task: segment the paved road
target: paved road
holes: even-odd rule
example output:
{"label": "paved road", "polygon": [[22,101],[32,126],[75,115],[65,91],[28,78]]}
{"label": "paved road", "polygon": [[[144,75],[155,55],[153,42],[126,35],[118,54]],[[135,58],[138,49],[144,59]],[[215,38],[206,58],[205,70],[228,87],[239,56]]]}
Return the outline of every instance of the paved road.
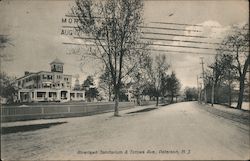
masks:
{"label": "paved road", "polygon": [[250,140],[249,136],[250,132],[248,127],[239,123],[216,116],[202,109],[202,106],[194,102],[188,102],[184,103],[179,103],[159,108],[151,111],[138,113],[126,114],[129,110],[121,112],[122,117],[112,117],[112,113],[108,113],[94,116],[53,120],[54,122],[66,121],[66,123],[39,130],[7,134],[2,136],[2,159],[40,159],[44,160],[53,159],[76,159],[80,160],[87,159],[191,159],[205,159],[209,160],[214,159],[249,159]]}

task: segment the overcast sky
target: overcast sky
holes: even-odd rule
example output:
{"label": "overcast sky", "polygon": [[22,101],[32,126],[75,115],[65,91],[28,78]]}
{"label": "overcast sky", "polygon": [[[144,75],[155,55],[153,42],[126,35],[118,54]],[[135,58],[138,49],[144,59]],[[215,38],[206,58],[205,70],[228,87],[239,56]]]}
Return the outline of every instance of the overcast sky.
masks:
{"label": "overcast sky", "polygon": [[[0,2],[0,34],[9,35],[12,45],[8,45],[2,52],[12,56],[13,60],[1,62],[1,69],[11,75],[22,76],[25,71],[37,72],[42,70],[46,71],[50,70],[49,63],[58,56],[65,64],[64,73],[73,75],[80,74],[80,83],[88,75],[94,73],[95,62],[86,63],[81,70],[80,66],[79,57],[66,54],[72,47],[62,44],[65,40],[65,36],[61,35],[62,25],[62,19],[72,6],[74,1],[54,0],[5,0]],[[249,13],[247,0],[215,1],[216,0],[202,1],[189,0],[183,1],[156,1],[146,0],[144,7],[144,17],[145,25],[149,26],[162,27],[177,28],[189,30],[198,30],[202,32],[172,31],[151,30],[149,31],[156,32],[175,33],[187,35],[198,35],[212,37],[205,40],[208,42],[220,42],[222,37],[226,35],[230,29],[230,26],[241,24],[248,23],[248,19]],[[206,64],[211,63],[214,56],[182,53],[166,53],[169,62],[172,66],[171,70],[175,71],[182,84],[182,87],[189,86],[196,86],[196,76],[201,73],[200,57],[203,56]],[[166,47],[154,47],[158,49],[184,51],[207,53],[215,54],[214,50],[180,48]],[[175,36],[149,35],[147,37],[180,40],[191,40],[196,41],[200,39],[189,37],[183,38]],[[169,22],[189,24],[198,24],[205,27],[168,25],[151,23],[156,22]],[[157,41],[153,43],[164,44],[177,45],[194,46],[194,44],[176,42]],[[198,47],[208,47],[215,48],[215,46],[200,44],[195,44]],[[208,27],[210,26],[218,26],[216,27]]]}

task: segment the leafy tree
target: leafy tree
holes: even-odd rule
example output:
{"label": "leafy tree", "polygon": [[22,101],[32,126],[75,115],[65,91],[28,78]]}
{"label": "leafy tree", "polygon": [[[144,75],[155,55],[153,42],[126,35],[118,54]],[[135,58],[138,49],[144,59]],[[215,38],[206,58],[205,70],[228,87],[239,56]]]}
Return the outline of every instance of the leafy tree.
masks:
{"label": "leafy tree", "polygon": [[99,92],[95,86],[94,85],[94,80],[92,76],[88,76],[84,81],[82,85],[82,86],[85,91],[85,95],[88,100],[89,101],[90,101],[95,98],[97,98],[98,95],[99,97]]}
{"label": "leafy tree", "polygon": [[151,87],[147,89],[151,92],[152,92],[153,96],[156,97],[156,106],[160,105],[159,104],[159,98],[161,95],[162,80],[167,71],[169,67],[168,63],[166,61],[166,56],[164,55],[159,55],[155,57],[155,60],[151,58],[148,58],[147,63],[147,64],[145,67],[146,71],[147,69],[148,79],[148,85],[152,86]]}
{"label": "leafy tree", "polygon": [[249,49],[249,24],[247,24],[242,27],[234,27],[232,31],[224,40],[220,48],[222,52],[220,54],[228,55],[232,55],[234,62],[233,60],[233,65],[232,67],[236,69],[238,77],[239,87],[239,92],[237,104],[237,108],[241,109],[242,105],[244,92],[245,86],[246,74],[249,67],[249,56],[250,58]]}
{"label": "leafy tree", "polygon": [[146,69],[148,65],[148,63],[151,58],[150,56],[145,54],[146,55],[143,55],[138,63],[137,69],[136,67],[134,71],[130,76],[131,82],[131,83],[133,90],[133,95],[134,95],[136,99],[137,105],[141,105],[141,99],[142,95],[149,95],[150,97],[150,93],[148,93],[146,94],[144,90],[148,87],[150,78],[147,72],[148,70]]}
{"label": "leafy tree", "polygon": [[85,90],[89,88],[91,88],[89,87],[94,85],[94,80],[92,76],[87,76],[86,81],[85,79],[82,85],[82,88]]}
{"label": "leafy tree", "polygon": [[85,46],[90,50],[85,54],[93,58],[101,61],[106,67],[110,73],[114,92],[115,102],[114,115],[117,116],[119,115],[118,105],[119,103],[119,96],[123,79],[128,75],[133,72],[137,65],[137,63],[141,56],[145,54],[144,49],[147,45],[144,44],[140,38],[142,32],[139,26],[142,24],[142,18],[143,2],[140,0],[104,0],[100,1],[88,0],[76,0],[76,5],[72,9],[72,13],[77,17],[79,21],[77,29],[79,31],[84,35],[88,36],[88,40],[94,44]]}
{"label": "leafy tree", "polygon": [[7,36],[9,35],[0,35],[0,61],[11,61],[12,59],[11,55],[4,54],[4,52],[2,50],[8,46],[6,45],[10,45],[15,46],[11,43],[11,39]]}
{"label": "leafy tree", "polygon": [[199,99],[198,98],[198,93],[197,89],[193,87],[194,88],[188,87],[186,89],[185,87],[184,93],[187,101],[191,101]]}
{"label": "leafy tree", "polygon": [[107,96],[108,94],[108,100],[111,101],[111,97],[113,92],[112,83],[111,76],[109,71],[106,67],[104,71],[99,78],[99,88],[100,88],[104,91]]}
{"label": "leafy tree", "polygon": [[6,73],[2,72],[0,74],[0,95],[2,98],[6,98],[7,99],[7,103],[13,103],[14,101],[15,94],[17,91],[16,87],[15,86],[15,78],[13,78],[7,75]]}
{"label": "leafy tree", "polygon": [[[215,63],[210,66],[211,67],[213,71],[210,72],[211,78],[215,79],[210,81],[215,81],[214,82],[214,88],[215,92],[214,96],[215,98],[215,102],[217,102],[218,104],[220,96],[219,97],[218,93],[222,94],[218,91],[221,91],[222,93],[222,89],[226,89],[226,92],[225,90],[224,95],[228,95],[228,102],[229,106],[231,106],[232,98],[232,83],[237,77],[237,72],[234,66],[234,59],[233,55],[219,54],[217,54],[215,59]],[[210,86],[212,89],[212,82],[207,86]],[[225,88],[226,85],[228,89]]]}
{"label": "leafy tree", "polygon": [[165,74],[165,78],[163,77],[162,89],[166,89],[167,90],[163,90],[167,92],[167,97],[168,95],[171,99],[170,103],[174,103],[173,102],[174,97],[177,97],[181,87],[180,81],[177,78],[175,73],[173,71],[170,76],[166,75]]}

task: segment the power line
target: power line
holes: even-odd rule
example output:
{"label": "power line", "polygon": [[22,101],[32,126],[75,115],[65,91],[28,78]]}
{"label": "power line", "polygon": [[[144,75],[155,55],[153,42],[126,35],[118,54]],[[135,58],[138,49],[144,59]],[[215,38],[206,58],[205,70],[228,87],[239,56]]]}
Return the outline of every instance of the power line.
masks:
{"label": "power line", "polygon": [[[151,23],[156,24],[160,24],[173,25],[184,26],[188,26],[192,27],[191,26],[199,27],[203,27],[218,28],[222,28],[224,27],[216,26],[212,26],[197,24],[191,24],[181,23],[167,22],[161,22],[153,21],[155,22],[149,22]],[[250,29],[246,29],[242,28],[241,30],[248,30]]]}
{"label": "power line", "polygon": [[[155,41],[162,41],[173,42],[177,42],[192,43],[201,44],[216,45],[223,45],[225,44],[217,43],[210,42],[200,41],[185,40],[175,39],[171,39],[155,38],[145,37],[141,37],[141,39]],[[82,39],[91,40],[95,40],[95,38],[85,37],[73,37],[76,39]],[[216,48],[205,48],[208,49],[214,49]],[[215,49],[217,50],[221,50],[222,49]],[[225,51],[229,51],[231,50],[227,50]],[[105,39],[100,39],[103,40]]]}
{"label": "power line", "polygon": [[171,30],[182,31],[186,31],[191,32],[189,31],[196,32],[203,32],[200,30],[196,30],[186,29],[172,28],[160,27],[146,26],[138,26],[141,28],[158,29],[163,30]]}
{"label": "power line", "polygon": [[[191,46],[180,45],[166,44],[162,44],[152,43],[154,44],[149,44],[147,45],[154,46],[164,46],[178,48],[176,47],[181,48],[185,48],[196,49],[200,49],[213,50],[226,51],[231,52],[235,52],[231,50],[220,49],[214,48],[205,47]],[[87,37],[88,38],[82,37],[74,37],[74,39],[81,39],[92,40],[96,40],[95,38],[91,38]],[[140,44],[144,44],[146,43],[142,43]],[[103,40],[105,39],[100,39]]]}
{"label": "power line", "polygon": [[153,32],[143,32],[141,33],[146,34],[161,35],[176,36],[188,37],[201,38],[210,38],[212,37],[200,36],[196,35],[192,35],[178,34],[165,33]]}
{"label": "power line", "polygon": [[205,44],[218,45],[222,45],[219,43],[213,43],[209,42],[199,41],[186,40],[174,39],[176,40],[171,39],[167,39],[157,38],[141,37],[141,39],[149,40],[164,41],[174,41],[179,42],[192,43]]}
{"label": "power line", "polygon": [[[190,46],[179,45],[175,45],[161,44],[148,44],[152,46],[153,45],[154,47],[154,45],[158,46],[162,46],[175,47],[188,48],[201,49],[216,50],[222,50],[222,49],[208,48],[204,47]],[[225,50],[228,51],[230,50]]]}
{"label": "power line", "polygon": [[[156,32],[142,31],[143,34],[157,35],[174,36],[188,37],[197,38],[210,38],[221,39],[223,38],[213,37],[202,36],[196,35],[192,35],[178,34],[168,33]],[[169,28],[165,28],[165,30],[171,30],[184,31],[188,31],[190,30],[182,29],[177,29]],[[78,29],[78,27],[74,26],[62,26],[62,28],[69,28]],[[152,27],[147,27],[150,28]]]}
{"label": "power line", "polygon": [[[167,53],[171,54],[175,53],[188,54],[200,54],[211,55],[215,55],[217,54],[209,53],[193,52],[185,51],[181,51],[169,50],[153,49],[135,48],[137,49],[141,49],[151,51],[163,52],[167,52]],[[97,46],[94,44],[88,44],[76,43],[68,42],[64,42],[61,44],[70,45],[78,45],[82,46],[80,45],[93,46]],[[168,52],[173,52],[171,53]]]}
{"label": "power line", "polygon": [[212,27],[215,28],[213,27],[217,28],[221,28],[217,26],[208,26],[204,25],[192,24],[181,23],[167,22],[161,22],[153,21],[155,22],[151,22],[149,23],[159,24],[163,24],[174,25],[185,26],[189,26],[204,27]]}
{"label": "power line", "polygon": [[[215,26],[211,25],[213,26],[208,25],[194,24],[182,23],[170,22],[166,22],[152,21],[153,22],[148,22],[151,23],[156,24],[171,25],[184,26],[188,26],[192,27],[191,26],[199,27],[203,27],[218,28],[224,28],[219,26]],[[75,15],[66,14],[65,17],[74,17],[79,18],[77,17],[79,16]],[[100,18],[106,19],[106,17],[96,16],[95,16],[91,18],[95,18],[102,19]],[[246,28],[243,28],[239,30],[249,30],[249,28],[245,29]],[[113,18],[108,18],[111,19]],[[146,26],[145,27],[146,29]]]}

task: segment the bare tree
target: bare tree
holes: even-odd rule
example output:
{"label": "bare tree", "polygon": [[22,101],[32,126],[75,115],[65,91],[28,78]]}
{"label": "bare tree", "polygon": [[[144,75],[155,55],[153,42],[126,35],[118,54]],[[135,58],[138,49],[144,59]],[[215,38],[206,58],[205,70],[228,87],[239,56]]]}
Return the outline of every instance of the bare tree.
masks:
{"label": "bare tree", "polygon": [[137,65],[138,61],[144,53],[142,49],[146,47],[145,43],[142,43],[140,39],[141,31],[139,27],[142,23],[142,14],[143,4],[141,0],[104,0],[100,1],[88,0],[76,0],[76,5],[72,9],[72,13],[77,17],[79,21],[77,29],[85,35],[92,44],[88,45],[89,52],[86,54],[97,59],[101,60],[109,71],[111,75],[113,88],[114,92],[115,102],[115,106],[114,115],[117,116],[119,115],[118,109],[119,97],[122,81],[126,76],[133,72]]}

